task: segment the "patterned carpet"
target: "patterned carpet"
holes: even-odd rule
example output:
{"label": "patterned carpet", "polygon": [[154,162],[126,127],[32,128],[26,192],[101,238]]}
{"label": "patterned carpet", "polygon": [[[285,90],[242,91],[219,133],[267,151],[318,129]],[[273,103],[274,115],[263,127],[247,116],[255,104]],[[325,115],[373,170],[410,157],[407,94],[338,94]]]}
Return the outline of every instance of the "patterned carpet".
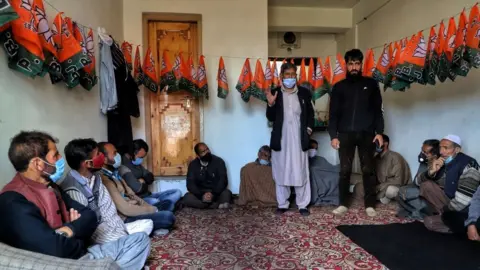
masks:
{"label": "patterned carpet", "polygon": [[345,224],[383,224],[403,222],[409,222],[395,217],[396,204],[390,204],[386,206],[377,206],[378,216],[374,218],[367,217],[363,207],[355,206],[344,217],[337,217],[330,213],[333,207],[312,207],[310,217],[301,217],[297,211],[292,210],[281,216],[274,215],[275,209],[269,208],[234,207],[228,210],[205,210],[183,209],[177,215],[177,228],[165,237],[158,237],[152,240],[152,251],[147,265],[152,269],[279,269],[387,269],[378,260],[356,245],[334,228],[338,225]]}

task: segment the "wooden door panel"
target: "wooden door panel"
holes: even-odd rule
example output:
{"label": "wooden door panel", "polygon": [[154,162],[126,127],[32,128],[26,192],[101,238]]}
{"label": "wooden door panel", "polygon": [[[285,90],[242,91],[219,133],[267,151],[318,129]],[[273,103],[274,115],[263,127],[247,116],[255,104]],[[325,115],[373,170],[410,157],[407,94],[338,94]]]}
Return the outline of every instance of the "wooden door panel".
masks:
{"label": "wooden door panel", "polygon": [[[150,107],[151,117],[150,121],[151,139],[151,156],[153,161],[152,168],[155,176],[182,176],[186,175],[189,163],[195,156],[193,149],[194,145],[200,141],[200,120],[199,103],[198,98],[187,103],[185,98],[190,99],[191,95],[185,91],[179,91],[168,95],[164,92],[158,93],[150,93]],[[149,22],[149,41],[155,60],[156,58],[157,68],[160,74],[160,69],[163,51],[168,50],[169,59],[173,65],[178,52],[183,52],[182,56],[186,59],[192,54],[195,62],[197,61],[197,39],[196,24],[192,23],[157,22]]]}

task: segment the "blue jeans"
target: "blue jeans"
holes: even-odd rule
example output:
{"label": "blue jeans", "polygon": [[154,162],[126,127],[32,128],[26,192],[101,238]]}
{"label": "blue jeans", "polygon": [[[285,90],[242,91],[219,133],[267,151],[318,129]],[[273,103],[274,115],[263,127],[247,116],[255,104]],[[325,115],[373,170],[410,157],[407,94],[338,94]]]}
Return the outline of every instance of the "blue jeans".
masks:
{"label": "blue jeans", "polygon": [[179,201],[182,196],[182,192],[178,189],[173,189],[162,192],[154,193],[153,193],[149,196],[142,199],[148,203],[148,204],[153,205],[157,207],[159,211],[173,211],[175,207],[176,202]]}
{"label": "blue jeans", "polygon": [[173,225],[175,222],[176,218],[174,214],[170,211],[159,211],[155,213],[141,215],[133,217],[127,217],[125,221],[125,223],[133,222],[133,221],[145,219],[149,219],[153,221],[153,227],[154,225],[153,231],[157,230],[158,229],[170,229]]}

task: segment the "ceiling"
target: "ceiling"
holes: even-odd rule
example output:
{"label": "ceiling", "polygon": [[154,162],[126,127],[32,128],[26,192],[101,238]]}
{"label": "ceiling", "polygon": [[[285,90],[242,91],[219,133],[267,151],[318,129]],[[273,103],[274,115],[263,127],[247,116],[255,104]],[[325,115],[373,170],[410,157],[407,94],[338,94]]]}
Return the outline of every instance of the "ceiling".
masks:
{"label": "ceiling", "polygon": [[357,4],[361,0],[268,0],[268,6],[274,6],[297,7],[312,7],[333,8],[351,8]]}

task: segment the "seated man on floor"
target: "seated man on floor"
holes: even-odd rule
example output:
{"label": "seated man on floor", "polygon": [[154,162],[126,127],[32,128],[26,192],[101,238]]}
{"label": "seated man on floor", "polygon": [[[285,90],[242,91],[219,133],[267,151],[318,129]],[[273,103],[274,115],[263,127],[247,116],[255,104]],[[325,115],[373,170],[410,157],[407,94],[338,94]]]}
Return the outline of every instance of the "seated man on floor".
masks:
{"label": "seated man on floor", "polygon": [[276,198],[276,193],[275,185],[272,174],[272,170],[270,162],[271,154],[270,146],[264,145],[258,151],[257,159],[253,162],[247,164],[241,169],[240,173],[241,180],[240,187],[240,191],[238,203],[240,205],[245,205],[249,204],[267,206],[276,206],[277,203]]}
{"label": "seated man on floor", "polygon": [[463,211],[459,212],[453,211],[447,211],[442,214],[442,220],[453,233],[465,235],[466,234],[470,240],[476,241],[480,241],[479,231],[480,229],[480,186],[476,191],[472,198],[468,211]]}
{"label": "seated man on floor", "polygon": [[101,174],[102,182],[107,189],[116,207],[119,214],[125,218],[125,222],[128,223],[144,219],[149,219],[153,221],[153,225],[154,235],[162,235],[166,233],[165,229],[171,229],[176,219],[173,213],[174,203],[167,201],[170,203],[160,202],[153,206],[147,203],[135,194],[118,173],[118,169],[121,165],[121,157],[114,145],[106,142],[100,142],[98,146],[99,151],[105,155],[105,162]]}
{"label": "seated man on floor", "polygon": [[89,208],[95,212],[99,224],[96,230],[92,236],[92,242],[99,244],[108,243],[127,236],[131,233],[138,231],[142,231],[150,234],[153,227],[152,221],[145,223],[143,228],[139,228],[133,224],[127,227],[121,217],[118,215],[116,207],[108,191],[102,182],[100,172],[105,162],[105,158],[104,154],[98,151],[97,143],[92,139],[75,139],[68,143],[64,150],[67,162],[72,170],[67,175],[61,184],[62,189],[74,200]]}
{"label": "seated man on floor", "polygon": [[188,193],[184,196],[183,203],[185,207],[200,208],[200,209],[209,208],[213,209],[220,208],[229,208],[232,195],[231,191],[227,188],[228,184],[227,170],[226,169],[225,162],[219,157],[212,154],[205,143],[197,143],[194,148],[197,158],[189,163],[187,175],[187,187]]}
{"label": "seated man on floor", "polygon": [[55,184],[63,176],[65,161],[59,153],[56,146],[56,140],[51,136],[45,133],[32,131],[34,132],[21,132],[12,139],[8,153],[9,159],[17,173],[11,182],[6,185],[1,192],[0,199],[0,215],[3,219],[0,223],[0,241],[13,247],[52,256],[63,258],[89,260],[111,258],[123,269],[142,269],[150,251],[150,241],[147,235],[140,233],[123,236],[114,241],[100,245],[87,246],[92,235],[97,227],[97,216],[95,212],[73,200]]}
{"label": "seated man on floor", "polygon": [[420,153],[418,157],[419,166],[412,184],[400,187],[398,196],[396,198],[399,205],[399,209],[396,216],[403,217],[407,217],[415,219],[422,219],[429,214],[427,205],[424,199],[420,197],[420,191],[418,179],[431,166],[433,161],[440,157],[439,148],[440,141],[435,139],[430,139],[423,142]]}
{"label": "seated man on floor", "polygon": [[464,211],[468,211],[468,207],[474,193],[477,189],[480,183],[480,176],[479,165],[475,159],[461,152],[461,139],[455,135],[448,135],[441,140],[440,145],[440,151],[441,157],[433,161],[431,167],[418,178],[420,186],[420,194],[429,204],[437,215],[425,217],[424,223],[427,228],[434,231],[443,232],[447,232],[451,230],[442,222],[441,214],[446,211],[454,211],[459,212]]}
{"label": "seated man on floor", "polygon": [[338,187],[339,179],[340,165],[332,165],[323,157],[317,155],[318,147],[318,141],[311,139],[310,142],[310,148],[308,152],[309,156],[309,164],[311,187],[311,203],[316,206],[327,205],[339,205],[339,192]]}
{"label": "seated man on floor", "polygon": [[159,203],[175,206],[182,196],[182,191],[178,189],[172,189],[161,192],[151,193],[148,191],[148,187],[154,182],[154,175],[142,165],[144,157],[146,156],[149,150],[148,144],[144,140],[138,139],[133,141],[133,148],[134,152],[133,155],[128,153],[125,154],[122,159],[122,166],[117,169],[120,175],[132,190],[134,190],[137,195],[143,198],[148,204],[155,205]]}

